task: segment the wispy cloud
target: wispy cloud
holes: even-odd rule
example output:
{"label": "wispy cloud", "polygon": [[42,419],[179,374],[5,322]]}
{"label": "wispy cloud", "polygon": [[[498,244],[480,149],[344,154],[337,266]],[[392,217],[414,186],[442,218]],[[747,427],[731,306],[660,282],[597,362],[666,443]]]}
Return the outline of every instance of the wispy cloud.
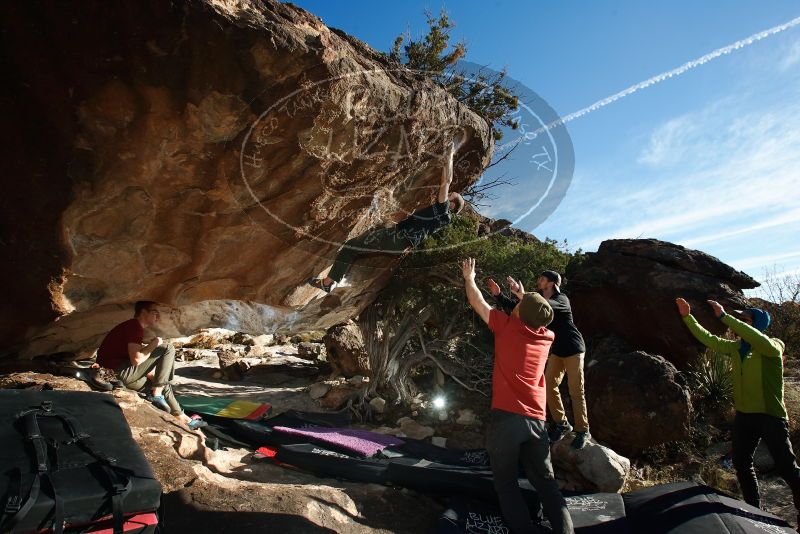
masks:
{"label": "wispy cloud", "polygon": [[661,126],[653,134],[648,145],[638,158],[638,163],[654,166],[681,161],[688,149],[685,141],[689,134],[697,130],[697,124],[690,121],[689,116],[685,115],[671,119]]}
{"label": "wispy cloud", "polygon": [[[645,171],[652,176],[652,184],[627,193],[614,195],[603,202],[601,213],[606,217],[606,224],[597,226],[596,234],[581,239],[580,246],[587,249],[595,248],[603,239],[631,237],[657,237],[697,243],[710,242],[710,236],[721,238],[747,232],[749,227],[771,227],[800,221],[800,135],[800,103],[739,115],[737,105],[722,113],[713,105],[694,114],[684,115],[657,128],[639,159],[652,169]],[[690,129],[686,136],[679,134],[684,124],[703,125],[702,129]],[[667,161],[665,154],[677,156]]]}
{"label": "wispy cloud", "polygon": [[700,235],[696,237],[679,241],[679,244],[690,248],[705,243],[717,242],[755,232],[800,222],[800,208],[780,213],[756,223],[747,222],[747,217],[742,217],[738,223],[742,224],[734,229],[719,232]]}
{"label": "wispy cloud", "polygon": [[792,259],[800,259],[800,250],[796,250],[785,253],[751,256],[733,260],[732,261],[737,267],[743,270],[758,267],[768,266],[780,263]]}
{"label": "wispy cloud", "polygon": [[800,63],[800,39],[793,42],[788,48],[786,53],[783,57],[779,64],[779,69],[782,71],[786,71]]}

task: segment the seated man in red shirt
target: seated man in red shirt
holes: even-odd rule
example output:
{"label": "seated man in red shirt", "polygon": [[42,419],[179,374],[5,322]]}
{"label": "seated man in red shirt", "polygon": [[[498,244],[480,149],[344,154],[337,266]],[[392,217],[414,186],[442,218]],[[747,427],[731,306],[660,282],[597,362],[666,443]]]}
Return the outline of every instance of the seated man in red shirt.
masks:
{"label": "seated man in red shirt", "polygon": [[523,293],[521,287],[515,295],[519,300],[510,315],[490,307],[475,283],[475,260],[470,258],[461,263],[467,297],[472,308],[488,325],[495,337],[495,355],[492,379],[491,418],[487,432],[487,447],[494,479],[494,485],[505,521],[514,533],[535,532],[535,528],[518,483],[519,464],[521,460],[527,478],[536,490],[555,534],[574,533],[567,506],[555,480],[550,457],[550,447],[546,425],[546,393],[544,371],[554,334],[545,327],[553,320],[553,311],[547,300],[537,293]]}
{"label": "seated man in red shirt", "polygon": [[135,317],[114,327],[106,336],[99,347],[97,357],[97,365],[114,370],[126,388],[148,393],[146,398],[157,407],[172,414],[189,427],[193,429],[203,426],[202,420],[189,418],[182,410],[174,395],[170,384],[174,376],[175,350],[171,344],[162,344],[161,338],[155,337],[146,344],[143,343],[144,329],[155,325],[160,317],[156,302],[148,301],[138,301],[135,305]]}

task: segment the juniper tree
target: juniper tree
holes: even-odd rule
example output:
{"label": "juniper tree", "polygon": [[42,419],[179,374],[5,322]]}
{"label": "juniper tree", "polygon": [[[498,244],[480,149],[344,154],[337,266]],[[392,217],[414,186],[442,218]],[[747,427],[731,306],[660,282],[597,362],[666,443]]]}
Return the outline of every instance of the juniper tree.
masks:
{"label": "juniper tree", "polygon": [[419,71],[430,77],[446,89],[461,102],[480,115],[492,126],[495,139],[502,139],[502,127],[519,128],[519,120],[512,116],[519,107],[518,97],[504,84],[507,73],[505,68],[499,72],[481,68],[477,73],[467,74],[458,68],[457,62],[467,54],[466,44],[462,41],[451,45],[451,30],[455,26],[443,9],[437,17],[426,11],[428,31],[420,40],[414,40],[409,33],[398,35],[388,56],[411,69]]}

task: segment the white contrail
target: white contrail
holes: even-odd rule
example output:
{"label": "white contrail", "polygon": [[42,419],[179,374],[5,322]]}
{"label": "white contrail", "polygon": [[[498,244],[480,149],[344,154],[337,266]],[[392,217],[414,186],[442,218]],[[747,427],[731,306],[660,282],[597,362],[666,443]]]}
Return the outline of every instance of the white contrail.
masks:
{"label": "white contrail", "polygon": [[525,137],[530,139],[543,132],[597,110],[633,93],[658,83],[672,77],[680,75],[690,70],[731,52],[745,47],[763,39],[791,28],[800,25],[800,16],[788,22],[757,33],[724,47],[715,50],[694,60],[689,61],[674,69],[652,77],[629,87],[615,94],[598,101],[584,108],[563,117],[525,135]]}

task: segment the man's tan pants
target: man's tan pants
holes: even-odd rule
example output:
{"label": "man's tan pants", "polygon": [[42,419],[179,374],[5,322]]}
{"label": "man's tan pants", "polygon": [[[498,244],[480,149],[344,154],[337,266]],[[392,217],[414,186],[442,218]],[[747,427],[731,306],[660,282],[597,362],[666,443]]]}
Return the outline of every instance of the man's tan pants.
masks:
{"label": "man's tan pants", "polygon": [[561,357],[551,354],[549,355],[545,373],[545,377],[547,392],[547,403],[554,421],[563,422],[567,421],[564,407],[560,396],[559,387],[566,371],[576,431],[583,432],[588,432],[589,426],[584,390],[584,352],[567,357]]}

